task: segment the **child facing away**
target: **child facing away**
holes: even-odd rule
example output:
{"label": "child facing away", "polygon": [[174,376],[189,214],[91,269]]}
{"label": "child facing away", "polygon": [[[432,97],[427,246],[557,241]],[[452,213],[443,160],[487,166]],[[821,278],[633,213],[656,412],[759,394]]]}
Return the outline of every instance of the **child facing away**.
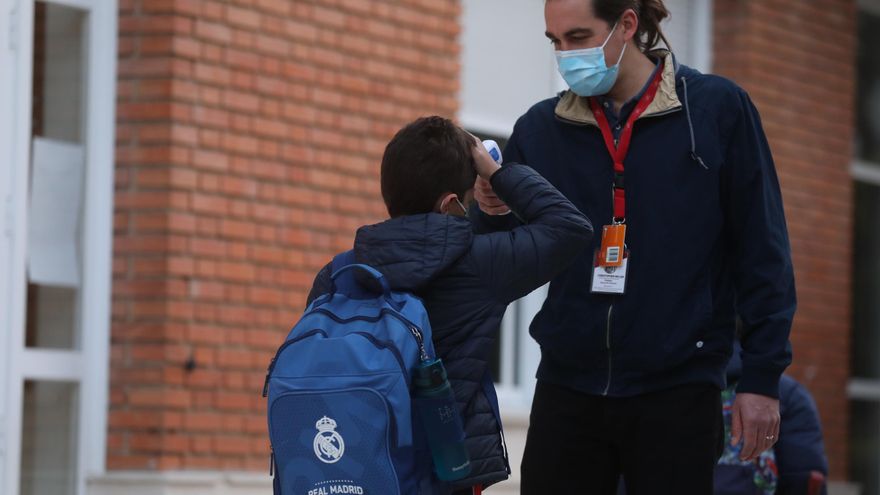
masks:
{"label": "child facing away", "polygon": [[[454,483],[463,494],[505,480],[510,475],[489,359],[507,305],[551,280],[590,244],[593,229],[588,219],[554,187],[528,166],[513,163],[500,168],[485,150],[480,141],[444,117],[423,117],[403,127],[386,146],[381,167],[381,192],[391,219],[358,229],[353,247],[356,261],[376,268],[387,278],[392,290],[410,292],[422,298],[431,323],[436,354],[443,360],[464,425],[466,449],[472,462],[469,477]],[[477,175],[490,182],[494,191],[525,224],[510,231],[476,235],[467,216]],[[330,290],[330,264],[318,273],[307,303]]]}

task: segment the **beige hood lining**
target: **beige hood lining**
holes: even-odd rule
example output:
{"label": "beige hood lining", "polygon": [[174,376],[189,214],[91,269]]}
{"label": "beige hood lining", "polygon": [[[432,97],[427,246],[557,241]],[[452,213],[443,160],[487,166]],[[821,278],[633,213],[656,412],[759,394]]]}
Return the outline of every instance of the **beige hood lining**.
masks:
{"label": "beige hood lining", "polygon": [[[659,90],[655,98],[640,118],[643,118],[677,109],[682,106],[675,89],[676,82],[675,77],[676,68],[674,58],[670,51],[663,49],[657,49],[648,54],[658,58],[662,57],[664,61],[663,73]],[[555,109],[555,114],[562,119],[578,123],[598,126],[588,102],[588,98],[578,96],[568,89],[561,97]]]}

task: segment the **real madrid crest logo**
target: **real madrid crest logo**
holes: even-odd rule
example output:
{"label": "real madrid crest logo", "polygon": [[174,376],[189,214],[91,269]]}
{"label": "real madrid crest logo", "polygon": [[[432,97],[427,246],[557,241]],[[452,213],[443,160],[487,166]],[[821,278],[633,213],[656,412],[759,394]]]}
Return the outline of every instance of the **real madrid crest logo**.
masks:
{"label": "real madrid crest logo", "polygon": [[316,422],[317,433],[314,440],[314,451],[319,460],[325,463],[331,464],[340,460],[344,453],[345,445],[343,439],[335,429],[337,425],[336,421],[326,416]]}

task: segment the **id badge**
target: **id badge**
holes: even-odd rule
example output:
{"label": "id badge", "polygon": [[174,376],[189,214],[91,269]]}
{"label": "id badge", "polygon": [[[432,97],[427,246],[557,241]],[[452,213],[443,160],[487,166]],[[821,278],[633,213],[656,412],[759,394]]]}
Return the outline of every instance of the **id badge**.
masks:
{"label": "id badge", "polygon": [[619,266],[612,266],[604,263],[605,258],[601,249],[596,251],[592,271],[591,292],[599,294],[622,295],[625,293],[627,276],[628,264],[630,252],[624,248],[621,257]]}
{"label": "id badge", "polygon": [[622,267],[624,260],[626,224],[612,224],[603,227],[602,237],[598,260],[601,266],[608,267]]}

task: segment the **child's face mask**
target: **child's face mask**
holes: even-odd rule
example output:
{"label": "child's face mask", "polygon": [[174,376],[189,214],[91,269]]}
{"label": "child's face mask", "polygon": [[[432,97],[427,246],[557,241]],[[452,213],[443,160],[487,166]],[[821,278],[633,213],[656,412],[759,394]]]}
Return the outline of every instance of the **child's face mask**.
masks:
{"label": "child's face mask", "polygon": [[468,210],[466,206],[465,206],[456,196],[455,201],[459,207],[460,207],[464,217],[467,218],[469,217]]}

